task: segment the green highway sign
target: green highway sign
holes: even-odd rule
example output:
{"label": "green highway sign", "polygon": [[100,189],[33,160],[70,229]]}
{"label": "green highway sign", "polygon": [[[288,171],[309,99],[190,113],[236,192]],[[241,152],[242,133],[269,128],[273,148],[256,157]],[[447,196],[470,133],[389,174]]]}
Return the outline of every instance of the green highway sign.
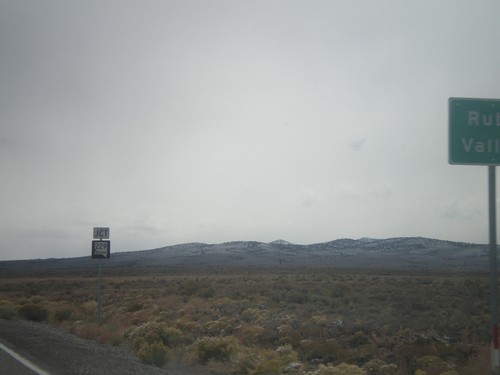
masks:
{"label": "green highway sign", "polygon": [[449,98],[449,164],[475,165],[500,165],[500,100],[491,99]]}

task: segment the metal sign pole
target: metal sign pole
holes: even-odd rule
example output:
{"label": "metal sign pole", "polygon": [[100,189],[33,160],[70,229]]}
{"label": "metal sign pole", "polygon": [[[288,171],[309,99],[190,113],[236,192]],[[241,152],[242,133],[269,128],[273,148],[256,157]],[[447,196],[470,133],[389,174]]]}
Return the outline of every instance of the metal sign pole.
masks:
{"label": "metal sign pole", "polygon": [[98,279],[97,300],[97,316],[98,324],[102,326],[101,307],[101,299],[102,279],[102,264],[101,260],[98,260]]}
{"label": "metal sign pole", "polygon": [[488,166],[489,202],[489,254],[490,272],[491,294],[491,324],[492,340],[491,363],[492,375],[498,375],[500,362],[499,353],[498,319],[498,295],[497,272],[497,255],[496,232],[496,183],[495,166]]}
{"label": "metal sign pole", "polygon": [[104,238],[109,239],[110,227],[93,227],[93,234],[92,249],[91,253],[92,259],[97,259],[98,269],[97,301],[96,312],[98,324],[102,326],[101,303],[102,277],[102,259],[110,259],[110,241],[103,241]]}

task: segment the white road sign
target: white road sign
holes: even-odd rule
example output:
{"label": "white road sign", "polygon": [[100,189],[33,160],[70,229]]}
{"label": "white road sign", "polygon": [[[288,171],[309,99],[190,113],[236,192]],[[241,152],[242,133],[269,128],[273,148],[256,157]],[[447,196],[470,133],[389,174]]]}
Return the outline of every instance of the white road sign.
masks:
{"label": "white road sign", "polygon": [[96,239],[109,239],[109,231],[110,233],[109,227],[94,227],[93,230],[93,238]]}

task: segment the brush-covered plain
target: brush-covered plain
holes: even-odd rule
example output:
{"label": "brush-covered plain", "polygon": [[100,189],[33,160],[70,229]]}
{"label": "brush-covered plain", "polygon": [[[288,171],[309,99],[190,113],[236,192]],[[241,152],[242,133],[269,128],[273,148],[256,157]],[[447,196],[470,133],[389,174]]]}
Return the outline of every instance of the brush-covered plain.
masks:
{"label": "brush-covered plain", "polygon": [[303,269],[285,270],[265,268],[243,269],[105,269],[101,293],[101,325],[96,316],[97,272],[59,272],[29,276],[14,274],[0,275],[0,319],[27,319],[58,326],[84,338],[112,345],[126,345],[132,347],[142,362],[161,367],[170,360],[200,366],[221,374],[246,375],[296,374],[303,375],[446,375],[487,373],[489,369],[489,279],[486,273],[411,272],[331,269]]}

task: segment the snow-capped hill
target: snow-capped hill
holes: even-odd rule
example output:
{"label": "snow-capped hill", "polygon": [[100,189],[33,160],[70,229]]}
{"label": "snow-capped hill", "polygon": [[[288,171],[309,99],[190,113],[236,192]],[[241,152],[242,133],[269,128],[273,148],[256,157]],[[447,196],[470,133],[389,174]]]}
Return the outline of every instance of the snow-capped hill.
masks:
{"label": "snow-capped hill", "polygon": [[293,244],[287,241],[282,239],[279,239],[269,243],[271,245],[293,245]]}
{"label": "snow-capped hill", "polygon": [[[149,250],[111,253],[111,259],[103,261],[107,268],[117,267],[123,269],[134,267],[202,267],[206,268],[249,267],[322,267],[345,268],[408,269],[430,270],[435,269],[455,271],[460,270],[488,270],[488,245],[481,245],[447,241],[418,237],[400,238],[376,239],[363,238],[358,240],[345,238],[323,243],[308,245],[298,245],[282,240],[265,243],[253,241],[236,241],[217,244],[191,243],[170,246]],[[96,263],[88,256],[76,258],[0,262],[0,270],[31,270],[36,271],[64,269],[94,268]]]}
{"label": "snow-capped hill", "polygon": [[378,240],[371,238],[367,237],[363,237],[363,238],[358,239],[358,241],[368,243],[373,242]]}

